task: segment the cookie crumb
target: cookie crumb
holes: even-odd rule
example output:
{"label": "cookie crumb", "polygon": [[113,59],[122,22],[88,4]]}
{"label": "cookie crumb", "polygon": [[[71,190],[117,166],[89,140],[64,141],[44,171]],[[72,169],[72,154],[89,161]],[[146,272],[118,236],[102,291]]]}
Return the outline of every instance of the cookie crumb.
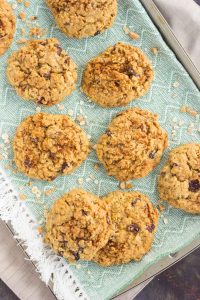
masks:
{"label": "cookie crumb", "polygon": [[19,16],[22,21],[25,21],[26,19],[26,13],[24,12],[20,12]]}
{"label": "cookie crumb", "polygon": [[55,188],[51,188],[47,190],[46,190],[44,194],[47,196],[49,196],[53,193],[55,192],[56,188],[54,187]]}
{"label": "cookie crumb", "polygon": [[96,163],[95,165],[94,163],[94,168],[97,172],[99,170],[100,166],[100,165]]}
{"label": "cookie crumb", "polygon": [[141,37],[135,32],[129,32],[128,34],[131,39],[137,40]]}
{"label": "cookie crumb", "polygon": [[130,31],[129,30],[127,26],[124,26],[123,29],[125,33],[125,34],[129,34]]}
{"label": "cookie crumb", "polygon": [[24,28],[21,29],[21,34],[22,36],[25,35],[25,31],[26,32]]}
{"label": "cookie crumb", "polygon": [[27,199],[27,198],[24,194],[20,193],[19,195],[19,199],[23,201]]}
{"label": "cookie crumb", "polygon": [[43,233],[43,228],[42,227],[38,227],[37,230],[39,234]]}
{"label": "cookie crumb", "polygon": [[130,189],[133,188],[133,184],[131,182],[127,182],[129,183],[126,183],[126,189]]}
{"label": "cookie crumb", "polygon": [[191,114],[189,115],[194,116],[196,117],[198,114],[199,113],[195,110],[187,106],[183,105],[182,107],[181,105],[180,112]]}
{"label": "cookie crumb", "polygon": [[28,1],[27,0],[24,4],[24,5],[27,9],[30,5],[30,2]]}
{"label": "cookie crumb", "polygon": [[23,1],[24,0],[17,0],[17,1],[20,5]]}
{"label": "cookie crumb", "polygon": [[21,38],[16,42],[19,44],[27,43],[26,42],[27,40],[25,38]]}
{"label": "cookie crumb", "polygon": [[158,48],[154,47],[152,49],[151,47],[151,51],[155,56],[158,52]]}
{"label": "cookie crumb", "polygon": [[65,106],[62,104],[57,104],[58,111],[59,110],[64,110]]}

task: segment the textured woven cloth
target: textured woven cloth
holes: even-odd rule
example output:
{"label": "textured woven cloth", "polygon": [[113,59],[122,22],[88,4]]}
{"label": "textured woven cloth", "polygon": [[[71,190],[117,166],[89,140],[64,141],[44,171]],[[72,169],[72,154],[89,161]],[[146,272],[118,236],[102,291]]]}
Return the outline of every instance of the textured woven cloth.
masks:
{"label": "textured woven cloth", "polygon": [[[91,48],[90,42],[81,42],[75,47],[74,41],[65,39],[58,29],[52,30],[53,34],[61,40],[63,45],[80,65],[82,69],[87,60],[109,45],[120,39],[141,46],[152,60],[157,72],[156,79],[150,92],[141,102],[134,102],[131,106],[137,105],[158,112],[161,116],[162,126],[166,128],[170,135],[171,129],[170,121],[174,116],[179,120],[183,120],[185,124],[183,128],[178,130],[177,141],[171,141],[171,148],[180,142],[199,141],[199,134],[196,130],[192,136],[188,136],[187,129],[193,119],[179,114],[179,106],[185,103],[194,107],[198,108],[199,95],[197,90],[190,79],[180,65],[176,62],[175,58],[165,45],[148,18],[138,1],[127,1],[126,5],[120,1],[120,8],[117,23],[111,31],[91,40],[94,48]],[[134,278],[133,274],[139,274],[148,264],[169,252],[169,246],[173,251],[183,244],[198,235],[200,222],[199,217],[191,217],[175,210],[168,209],[165,213],[169,223],[167,227],[160,223],[159,231],[152,252],[140,263],[110,269],[106,271],[93,265],[83,264],[81,269],[72,268],[87,293],[92,298],[103,299],[111,297],[119,288],[123,287]],[[182,5],[183,1],[169,1],[157,0],[160,7],[169,19],[170,23],[192,57],[198,64],[198,41],[200,31],[199,20],[195,21],[194,16],[199,15],[199,8],[191,0],[187,0],[187,5]],[[29,103],[25,104],[20,98],[16,97],[15,92],[9,89],[5,77],[0,79],[2,94],[0,116],[3,131],[8,131],[12,136],[19,121],[34,111],[33,105]],[[91,106],[85,102],[82,108],[86,114],[93,109],[94,113],[91,117],[90,121],[93,125],[88,133],[96,137],[102,132],[112,116],[119,110],[111,110],[102,116],[100,108]],[[114,180],[107,177],[102,168],[100,174],[94,174],[101,183],[98,188],[94,185],[84,187],[93,191],[97,191],[101,194],[117,188],[117,184]],[[155,177],[158,169],[146,179],[136,182],[134,187],[149,194],[152,200],[155,196]],[[33,2],[37,7],[37,12],[42,26],[52,27],[53,19],[49,22],[46,17],[47,11],[43,1],[37,0]],[[90,168],[96,159],[93,155],[90,159],[90,165],[84,165],[74,176],[70,186],[64,179],[57,180],[55,185],[68,188],[76,184],[77,178],[83,176],[86,167]],[[80,113],[80,104],[76,99],[84,98],[77,90],[70,100],[64,102],[65,108],[64,113],[73,108],[75,115]],[[25,190],[29,197],[29,207],[40,222],[44,207],[32,200],[30,191]],[[125,24],[140,34],[141,40],[134,42],[127,39],[121,27]],[[13,176],[13,183],[19,187],[21,183],[27,181],[25,177]],[[161,50],[158,57],[152,56],[150,49],[157,46]],[[176,21],[187,13],[187,27],[183,30],[185,22],[180,23]],[[5,69],[5,61],[6,56],[0,60],[1,72]],[[55,195],[55,197],[63,193],[62,187]],[[28,13],[34,14],[33,3]],[[15,103],[6,103],[8,99],[15,99]],[[29,289],[35,288],[32,280],[30,287],[25,284]],[[177,89],[173,86],[177,81],[180,85]],[[15,43],[9,53],[17,48]],[[46,111],[58,112],[55,108]],[[36,183],[42,190],[45,186]],[[26,299],[21,293],[20,299]],[[18,293],[18,287],[16,286],[15,292]],[[97,119],[99,114],[102,119]],[[198,120],[195,126],[199,126]],[[50,200],[48,206],[52,205]],[[22,279],[21,288],[23,283]]]}

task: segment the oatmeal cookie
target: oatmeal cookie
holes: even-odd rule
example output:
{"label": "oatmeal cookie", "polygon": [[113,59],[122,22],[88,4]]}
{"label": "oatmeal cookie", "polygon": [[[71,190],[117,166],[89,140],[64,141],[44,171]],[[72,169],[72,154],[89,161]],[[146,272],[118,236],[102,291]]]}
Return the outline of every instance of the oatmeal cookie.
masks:
{"label": "oatmeal cookie", "polygon": [[64,115],[56,115],[44,113],[40,113],[28,117],[21,123],[17,129],[14,139],[13,147],[14,151],[14,158],[18,169],[29,177],[49,181],[54,180],[57,176],[62,175],[70,174],[78,167],[79,167],[86,158],[89,152],[89,142],[86,135],[81,128],[77,125],[68,117]]}
{"label": "oatmeal cookie", "polygon": [[25,46],[22,47],[17,51],[12,54],[8,61],[7,74],[9,82],[15,89],[18,95],[27,100],[31,100],[39,104],[42,104],[47,106],[51,106],[60,102],[66,97],[70,95],[75,88],[75,84],[77,80],[77,72],[76,67],[73,61],[61,47],[57,39],[51,38],[53,39],[35,40],[28,41]]}
{"label": "oatmeal cookie", "polygon": [[110,208],[111,212],[111,216],[112,230],[110,238],[106,246],[99,250],[93,259],[94,261],[103,266],[108,266],[126,263],[132,260],[139,260],[150,250],[158,224],[158,213],[156,208],[152,205],[147,196],[139,192],[128,192],[116,191],[111,193],[103,199]]}
{"label": "oatmeal cookie", "polygon": [[103,247],[107,242],[111,233],[110,216],[106,204],[96,196],[83,190],[77,189],[66,194],[58,200],[55,203],[47,215],[46,230],[45,242],[51,245],[56,252],[66,258],[70,262],[78,261],[79,259],[84,260],[91,260],[99,249]]}
{"label": "oatmeal cookie", "polygon": [[48,5],[54,16],[57,23],[60,28],[67,36],[77,38],[79,39],[97,35],[106,29],[111,27],[113,24],[117,14],[117,0],[67,0],[69,1],[61,0],[46,0]]}
{"label": "oatmeal cookie", "polygon": [[96,147],[97,156],[104,166],[109,175],[114,176],[120,181],[125,181],[137,178],[145,177],[147,175],[158,165],[162,156],[163,152],[168,145],[168,138],[166,132],[163,131],[157,120],[158,116],[148,111],[137,108],[132,108],[120,113],[113,119],[106,132],[100,138]]}
{"label": "oatmeal cookie", "polygon": [[160,201],[168,201],[171,205],[175,207],[183,210],[187,212],[195,214],[200,213],[200,144],[190,143],[192,144],[185,144],[173,149],[169,154],[169,157],[161,172],[160,176],[158,180],[158,188],[160,196]]}
{"label": "oatmeal cookie", "polygon": [[10,46],[13,40],[14,34],[15,34],[16,24],[16,19],[11,7],[5,0],[1,0],[0,3],[0,55],[4,54]]}
{"label": "oatmeal cookie", "polygon": [[127,105],[131,101],[144,95],[149,89],[154,76],[154,72],[148,59],[140,49],[120,42],[109,48],[98,56],[90,61],[87,65],[83,75],[82,88],[86,95],[90,97],[95,102],[103,107],[115,107]]}

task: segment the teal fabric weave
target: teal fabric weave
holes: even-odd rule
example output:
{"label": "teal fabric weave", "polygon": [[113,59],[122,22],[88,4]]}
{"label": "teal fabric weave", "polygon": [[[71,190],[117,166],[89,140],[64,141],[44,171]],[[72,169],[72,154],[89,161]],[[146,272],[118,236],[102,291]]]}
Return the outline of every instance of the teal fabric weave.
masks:
{"label": "teal fabric weave", "polygon": [[[185,104],[198,110],[200,106],[200,98],[198,90],[188,74],[164,41],[142,6],[139,0],[119,0],[119,9],[117,19],[113,27],[98,36],[82,40],[69,39],[56,26],[53,18],[46,5],[44,0],[31,0],[31,5],[28,9],[28,16],[36,15],[38,18],[36,22],[43,28],[49,28],[46,37],[55,37],[59,39],[63,48],[72,56],[78,67],[79,73],[79,79],[75,92],[62,103],[65,108],[61,111],[57,106],[41,109],[46,112],[67,114],[69,110],[73,110],[73,120],[79,114],[87,116],[88,125],[83,128],[91,136],[94,144],[116,113],[130,107],[138,107],[149,110],[159,115],[159,121],[162,126],[169,134],[170,145],[163,157],[160,165],[147,177],[133,182],[133,190],[138,190],[149,195],[154,204],[158,199],[156,188],[156,179],[163,164],[166,160],[168,151],[177,145],[191,141],[200,142],[200,134],[198,130],[200,125],[199,118],[188,115],[180,112],[180,107]],[[95,56],[118,41],[122,41],[142,48],[151,61],[155,70],[155,79],[148,94],[123,108],[111,109],[102,108],[90,102],[80,90],[81,76],[86,63]],[[167,225],[160,219],[158,231],[151,251],[140,262],[108,268],[102,268],[93,263],[81,262],[79,267],[69,266],[91,299],[109,299],[139,276],[147,267],[161,258],[182,248],[200,235],[200,217],[196,215],[193,216],[167,206],[164,216],[168,221]],[[84,178],[83,188],[101,196],[118,188],[119,183],[113,177],[108,177],[102,167],[96,172],[92,166],[98,161],[94,150],[80,168],[72,175],[59,178],[52,183],[31,180],[31,182],[41,190],[42,194],[40,201],[35,198],[28,183],[29,179],[21,174],[14,174],[7,169],[7,174],[12,180],[17,190],[27,196],[26,204],[39,224],[43,224],[43,214],[60,195],[74,187],[78,187],[77,178]],[[17,41],[20,37],[20,29],[24,27],[24,23],[18,19],[15,40],[7,53],[0,58],[0,127],[1,133],[8,133],[12,140],[16,128],[24,118],[36,112],[36,107],[34,103],[24,101],[18,97],[6,79],[6,69],[7,59],[12,52],[18,48]],[[140,35],[140,40],[132,40],[122,31],[125,25]],[[5,168],[13,158],[11,147],[8,151],[8,158],[4,158],[1,162]],[[58,187],[53,194],[47,196],[43,193],[54,186]],[[182,125],[175,127],[176,139],[171,138],[172,126],[177,123]],[[151,47],[156,47],[160,50],[156,56],[151,51]],[[95,176],[96,182],[86,180],[91,174]],[[17,5],[16,14],[23,10],[23,6]],[[194,128],[193,133],[189,135],[188,127]],[[5,153],[1,146],[0,153]],[[22,192],[20,187],[26,185]],[[0,137],[0,145],[4,142]]]}

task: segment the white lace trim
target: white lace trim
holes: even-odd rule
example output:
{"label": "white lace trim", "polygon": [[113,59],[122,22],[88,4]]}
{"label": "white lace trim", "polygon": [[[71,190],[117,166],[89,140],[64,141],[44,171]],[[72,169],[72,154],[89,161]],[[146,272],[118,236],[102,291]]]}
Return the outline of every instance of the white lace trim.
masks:
{"label": "white lace trim", "polygon": [[5,173],[1,168],[0,171],[0,218],[6,222],[10,221],[15,233],[15,238],[24,242],[27,254],[29,255],[30,259],[36,262],[36,267],[41,275],[41,279],[47,284],[51,281],[53,282],[53,290],[57,298],[61,300],[87,300],[89,299],[85,292],[81,287],[78,281],[70,270],[65,260],[57,255],[43,244],[42,239],[37,230],[38,225],[31,214],[24,202],[20,201],[16,192],[12,186]]}

